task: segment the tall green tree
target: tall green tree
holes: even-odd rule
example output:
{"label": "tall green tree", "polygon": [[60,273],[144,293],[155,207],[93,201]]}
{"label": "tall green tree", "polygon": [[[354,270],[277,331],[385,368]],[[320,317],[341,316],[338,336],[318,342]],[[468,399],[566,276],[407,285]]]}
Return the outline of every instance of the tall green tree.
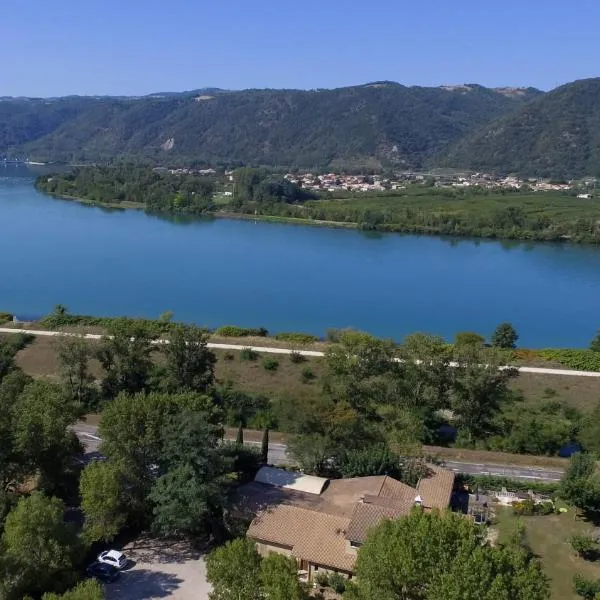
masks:
{"label": "tall green tree", "polygon": [[494,332],[491,339],[492,346],[507,349],[516,348],[517,342],[519,337],[517,332],[511,323],[506,322],[499,325]]}
{"label": "tall green tree", "polygon": [[133,394],[147,390],[150,386],[151,377],[154,371],[152,356],[154,349],[153,343],[158,337],[157,333],[141,322],[127,319],[118,319],[111,322],[107,329],[107,335],[103,340],[96,356],[105,372],[102,387],[105,397],[112,398],[121,392]]}
{"label": "tall green tree", "polygon": [[42,600],[104,600],[104,591],[102,585],[95,579],[88,579],[77,584],[76,586],[62,594],[47,593],[42,596]]}
{"label": "tall green tree", "polygon": [[86,466],[81,474],[80,485],[81,507],[85,516],[83,533],[85,539],[89,542],[101,541],[108,542],[115,538],[127,522],[127,511],[125,506],[126,488],[124,482],[124,478],[117,461],[94,461]]}
{"label": "tall green tree", "polygon": [[153,484],[149,497],[153,505],[153,529],[162,536],[196,535],[212,532],[217,539],[222,533],[223,514],[229,483],[226,474],[232,470],[232,462],[227,459],[220,443],[223,428],[211,422],[210,415],[201,411],[186,410],[171,416],[162,432],[164,443],[158,463],[161,475]]}
{"label": "tall green tree", "polygon": [[21,456],[31,473],[38,472],[40,476],[38,487],[51,494],[64,495],[67,491],[74,467],[74,458],[84,451],[75,434],[67,428],[78,419],[77,409],[57,385],[35,380],[24,388],[13,408],[13,437],[15,449]]}
{"label": "tall green tree", "polygon": [[16,506],[7,516],[2,537],[2,545],[4,550],[3,571],[3,578],[8,598],[21,598],[26,594],[36,595],[49,591],[61,591],[74,581],[74,566],[80,553],[80,548],[74,528],[64,522],[65,505],[57,498],[49,498],[37,491],[29,496],[21,498]]}
{"label": "tall green tree", "polygon": [[55,343],[60,366],[61,377],[68,397],[82,406],[89,410],[96,407],[97,391],[93,384],[94,378],[89,371],[89,361],[93,354],[89,342],[81,335],[57,337]]}
{"label": "tall green tree", "polygon": [[560,496],[575,506],[587,513],[594,516],[600,514],[600,475],[597,470],[596,465],[596,458],[594,455],[585,453],[576,453],[571,457],[569,465],[561,481],[559,492]]}
{"label": "tall green tree", "polygon": [[515,547],[490,547],[485,540],[485,532],[471,521],[455,513],[425,512],[416,508],[410,516],[391,521],[385,521],[372,531],[358,553],[356,568],[356,584],[351,586],[345,596],[354,600],[546,600],[549,596],[548,583],[539,565],[524,549]]}
{"label": "tall green tree", "polygon": [[258,600],[262,597],[260,582],[260,568],[261,560],[253,541],[246,538],[239,538],[229,542],[210,553],[206,560],[207,579],[214,589],[209,594],[210,600]]}
{"label": "tall green tree", "polygon": [[187,391],[204,393],[214,382],[214,370],[216,362],[216,355],[207,348],[208,336],[205,331],[195,326],[177,325],[170,329],[168,337],[169,343],[162,346],[162,350],[165,357],[164,387],[170,392]]}
{"label": "tall green tree", "polygon": [[0,384],[0,441],[0,486],[0,520],[3,520],[4,514],[2,509],[9,495],[17,490],[30,473],[31,465],[20,451],[15,439],[15,405],[26,386],[31,382],[31,378],[25,375],[19,370],[15,370],[4,377]]}
{"label": "tall green tree", "polygon": [[268,461],[269,443],[269,429],[265,428],[263,432],[261,443],[261,462],[266,465]]}
{"label": "tall green tree", "polygon": [[490,349],[481,349],[472,344],[461,346],[457,351],[457,364],[452,392],[451,405],[458,423],[460,432],[466,442],[470,443],[487,435],[492,428],[492,422],[503,406],[512,397],[507,385],[511,379],[518,376],[518,371],[513,368],[501,369],[503,361],[501,356]]}
{"label": "tall green tree", "polygon": [[597,352],[600,352],[600,332],[599,330],[593,339],[590,344],[590,350]]}
{"label": "tall green tree", "polygon": [[164,431],[170,421],[170,417],[185,410],[200,411],[213,423],[217,424],[221,423],[221,414],[209,397],[191,393],[181,394],[140,393],[134,395],[122,394],[107,405],[102,414],[99,431],[102,438],[101,451],[109,460],[117,463],[123,478],[122,483],[124,490],[123,501],[129,520],[141,524],[148,524],[152,517],[152,506],[148,499],[149,493],[159,474],[157,469],[164,457],[165,439]]}
{"label": "tall green tree", "polygon": [[290,557],[275,553],[271,553],[261,561],[259,577],[263,596],[266,600],[307,600],[309,597],[307,587],[299,581],[298,572],[298,562],[294,557]]}

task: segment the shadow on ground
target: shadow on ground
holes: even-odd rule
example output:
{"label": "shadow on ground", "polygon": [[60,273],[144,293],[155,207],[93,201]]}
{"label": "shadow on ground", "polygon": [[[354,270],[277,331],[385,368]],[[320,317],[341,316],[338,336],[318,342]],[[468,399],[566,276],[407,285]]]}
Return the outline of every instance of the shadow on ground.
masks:
{"label": "shadow on ground", "polygon": [[152,598],[162,598],[170,596],[179,588],[182,581],[179,577],[171,574],[143,569],[124,573],[116,582],[106,585],[106,596],[107,600],[144,600]]}

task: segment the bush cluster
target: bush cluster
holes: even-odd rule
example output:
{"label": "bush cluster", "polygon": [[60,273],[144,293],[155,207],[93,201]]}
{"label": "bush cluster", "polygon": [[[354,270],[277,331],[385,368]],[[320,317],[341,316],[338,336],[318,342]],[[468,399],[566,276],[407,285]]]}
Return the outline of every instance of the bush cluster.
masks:
{"label": "bush cluster", "polygon": [[274,339],[300,344],[310,344],[319,341],[319,337],[309,334],[302,333],[296,332],[283,332],[273,335]]}
{"label": "bush cluster", "polygon": [[569,368],[578,370],[591,371],[600,371],[600,352],[596,352],[591,350],[563,349],[545,349],[539,351],[538,355],[542,358],[549,361],[556,361]]}
{"label": "bush cluster", "polygon": [[268,334],[268,330],[262,327],[260,328],[249,328],[234,326],[228,325],[230,326],[222,326],[215,330],[215,334],[220,336],[227,337],[248,337],[252,336],[261,337],[266,337]]}

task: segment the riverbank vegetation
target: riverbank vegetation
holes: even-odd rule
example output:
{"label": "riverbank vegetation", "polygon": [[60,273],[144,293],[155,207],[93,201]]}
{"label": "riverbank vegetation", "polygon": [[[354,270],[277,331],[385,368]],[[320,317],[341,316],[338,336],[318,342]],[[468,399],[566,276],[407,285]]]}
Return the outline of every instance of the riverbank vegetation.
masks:
{"label": "riverbank vegetation", "polygon": [[364,230],[417,234],[529,241],[544,241],[600,244],[600,226],[597,220],[598,200],[580,199],[573,195],[551,192],[506,191],[502,192],[473,189],[436,189],[418,185],[393,193],[371,196],[365,194],[343,199],[325,199],[308,201],[301,205],[263,204],[249,203],[234,209],[241,213],[299,219],[316,223],[351,224]]}
{"label": "riverbank vegetation", "polygon": [[[422,470],[422,443],[431,440],[451,446],[513,448],[554,454],[564,440],[579,439],[593,457],[599,452],[600,408],[583,417],[557,403],[549,391],[547,401],[534,411],[524,410],[525,402],[511,385],[520,379],[515,369],[498,370],[504,360],[503,349],[485,346],[477,334],[461,335],[453,346],[434,336],[410,335],[401,346],[354,331],[339,331],[320,359],[299,363],[282,355],[275,370],[263,360],[243,361],[240,354],[215,353],[207,346],[208,334],[196,327],[172,322],[161,332],[167,318],[153,328],[140,320],[113,319],[106,326],[104,339],[89,342],[76,335],[50,340],[58,366],[53,379],[33,379],[19,369],[19,354],[27,351],[17,333],[0,339],[11,359],[0,376],[1,435],[9,452],[0,456],[0,495],[4,528],[1,548],[11,559],[0,563],[0,579],[6,599],[63,591],[76,583],[97,542],[107,543],[122,531],[150,530],[159,537],[181,536],[219,544],[245,530],[229,509],[237,485],[252,478],[261,461],[260,453],[236,443],[222,443],[225,426],[241,429],[246,425],[289,432],[288,450],[306,472],[333,477],[371,475],[384,471],[412,483]],[[247,365],[274,382],[286,368],[291,373],[313,368],[315,377],[295,385],[312,391],[301,399],[293,386],[281,385],[271,396],[261,391],[250,393],[237,382],[222,380],[219,374],[220,363],[245,369]],[[99,413],[100,452],[108,459],[83,465],[77,458],[83,450],[72,432],[72,425],[90,410]],[[600,505],[600,497],[593,473],[574,466],[570,472],[585,475],[585,481],[571,476],[563,494],[571,494],[582,510],[591,511]],[[81,509],[85,519],[82,527],[64,524],[62,517],[67,505]],[[22,540],[32,540],[42,558],[32,563]],[[585,505],[577,501],[577,489],[585,489]],[[51,561],[54,551],[60,551],[60,563]],[[38,522],[51,523],[52,527],[38,529]],[[55,318],[69,314],[62,306]],[[169,344],[154,344],[160,338],[168,339]]]}
{"label": "riverbank vegetation", "polygon": [[36,184],[39,190],[59,196],[78,198],[113,206],[141,206],[150,211],[196,214],[213,214],[294,221],[310,224],[328,224],[374,231],[529,241],[544,241],[600,244],[600,225],[597,218],[598,200],[591,198],[577,198],[576,193],[549,192],[545,193],[522,190],[489,190],[481,188],[437,188],[422,184],[374,195],[358,194],[332,198],[318,197],[277,174],[264,169],[240,168],[233,172],[232,181],[221,173],[209,177],[188,172],[176,172],[129,164],[77,168],[70,172],[39,177]]}
{"label": "riverbank vegetation", "polygon": [[[523,373],[518,376],[511,370],[503,372],[499,390],[480,391],[488,404],[488,418],[477,414],[473,404],[468,405],[481,423],[482,431],[465,436],[452,398],[465,392],[461,377],[481,376],[452,366],[451,361],[470,362],[477,360],[490,365],[518,364],[516,358],[531,360],[531,356],[547,356],[555,361],[560,352],[541,351],[537,353],[504,346],[514,346],[518,335],[510,324],[504,323],[490,336],[497,346],[485,346],[483,337],[473,333],[458,334],[453,345],[433,336],[414,335],[397,344],[350,331],[329,331],[329,342],[316,342],[314,337],[291,333],[268,337],[267,329],[226,326],[216,330],[217,337],[210,337],[209,331],[197,329],[198,335],[209,340],[232,342],[253,350],[238,352],[217,349],[212,352],[217,357],[213,369],[223,398],[232,404],[225,412],[225,424],[232,427],[239,425],[256,429],[268,428],[293,435],[325,427],[328,398],[341,384],[333,383],[331,353],[346,345],[348,354],[372,353],[388,357],[393,371],[379,371],[375,378],[373,394],[414,396],[412,410],[397,417],[403,421],[402,429],[411,432],[411,443],[535,455],[555,456],[581,446],[594,447],[596,405],[600,397],[600,380],[591,378]],[[82,326],[89,322],[95,334],[117,331],[115,345],[126,345],[127,336],[134,337],[147,349],[142,357],[150,380],[165,379],[159,372],[163,360],[152,346],[153,340],[181,335],[183,325],[171,321],[168,313],[156,321],[140,319],[90,318],[70,314],[60,306],[40,323],[52,330],[65,327],[72,332],[86,330]],[[19,354],[20,364],[33,375],[51,377],[65,376],[61,364],[69,355],[55,340],[41,338]],[[92,380],[103,380],[104,396],[112,396],[118,381],[131,379],[129,375],[118,374],[115,350],[99,352],[97,342],[82,342],[89,349],[71,353],[73,359],[79,358]],[[281,343],[290,348],[317,348],[326,353],[324,358],[305,357],[295,352],[268,362],[269,354],[260,354],[260,345],[268,346]],[[394,410],[385,403],[359,415],[364,423],[370,422],[376,431],[393,417]],[[436,368],[413,371],[409,366],[415,359],[429,361]],[[96,411],[105,401],[96,393],[88,406],[88,411]],[[581,350],[575,356],[590,356],[588,367],[598,360],[597,351]],[[436,399],[428,409],[420,394],[428,394]],[[315,424],[303,422],[307,414],[317,415]],[[400,358],[405,361],[400,368],[391,358]],[[499,395],[495,409],[491,399],[497,391]],[[355,384],[363,395],[365,383]],[[479,400],[468,397],[465,402],[473,403]],[[321,432],[324,437],[333,437],[329,432]]]}

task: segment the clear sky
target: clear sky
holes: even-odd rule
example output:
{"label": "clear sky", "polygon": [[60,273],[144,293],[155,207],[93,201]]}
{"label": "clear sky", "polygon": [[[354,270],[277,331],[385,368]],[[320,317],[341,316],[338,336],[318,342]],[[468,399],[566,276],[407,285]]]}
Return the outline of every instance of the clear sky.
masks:
{"label": "clear sky", "polygon": [[600,0],[258,0],[8,0],[0,2],[0,95],[50,96],[72,94],[142,94],[161,91],[179,91],[211,86],[231,89],[273,87],[303,88],[336,87],[378,80],[393,80],[408,85],[430,85],[477,83],[489,86],[532,86],[548,89],[575,79],[600,75]]}

